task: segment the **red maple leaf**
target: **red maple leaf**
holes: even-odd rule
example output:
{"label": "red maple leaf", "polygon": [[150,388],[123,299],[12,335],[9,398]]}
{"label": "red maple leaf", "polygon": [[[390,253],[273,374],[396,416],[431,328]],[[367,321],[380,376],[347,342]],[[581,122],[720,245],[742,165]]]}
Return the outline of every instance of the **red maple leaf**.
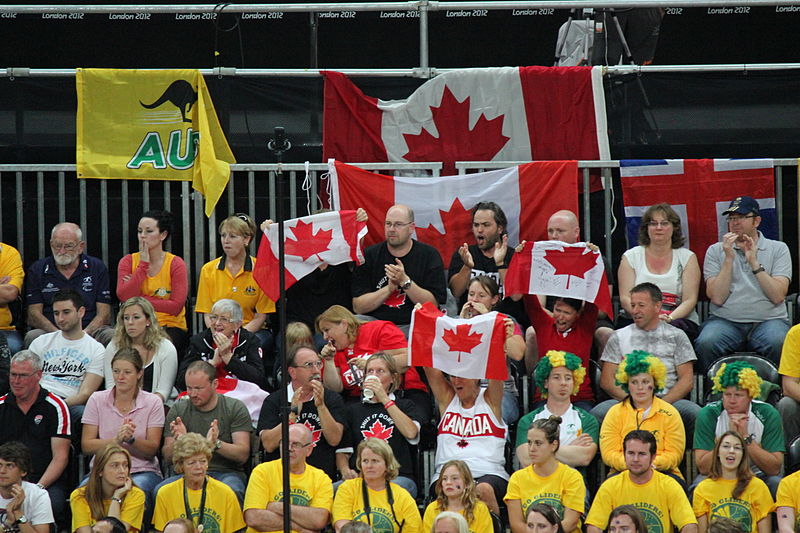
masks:
{"label": "red maple leaf", "polygon": [[387,427],[382,424],[380,420],[376,420],[370,427],[368,430],[361,430],[364,439],[369,438],[377,438],[383,440],[388,440],[392,435],[394,427],[392,426]]}
{"label": "red maple leaf", "polygon": [[384,304],[390,307],[397,308],[401,307],[406,301],[406,296],[404,292],[398,289],[397,288],[384,302]]}
{"label": "red maple leaf", "polygon": [[302,423],[308,428],[312,435],[312,447],[316,446],[316,445],[320,438],[322,431],[321,429],[316,429],[307,419]]}
{"label": "red maple leaf", "polygon": [[596,266],[596,257],[595,253],[586,253],[586,248],[572,247],[567,247],[561,250],[547,250],[545,253],[545,258],[555,269],[555,275],[568,275],[566,289],[569,289],[570,276],[575,276],[584,279],[585,274]]}
{"label": "red maple leaf", "polygon": [[439,107],[431,107],[432,118],[438,132],[438,139],[423,128],[419,134],[403,134],[410,151],[403,156],[406,160],[424,162],[443,161],[443,175],[455,175],[455,161],[491,161],[510,138],[502,135],[503,115],[490,120],[486,119],[485,115],[481,114],[473,128],[469,130],[470,98],[467,97],[459,103],[449,88],[445,86]]}
{"label": "red maple leaf", "polygon": [[464,208],[460,201],[457,197],[451,205],[449,211],[438,210],[444,226],[444,234],[430,224],[425,228],[417,226],[416,231],[418,240],[435,247],[439,252],[444,262],[445,269],[449,267],[449,262],[453,252],[463,243],[473,240],[473,236],[471,228],[472,218],[471,211]]}
{"label": "red maple leaf", "polygon": [[333,230],[319,230],[313,234],[313,223],[308,224],[300,220],[295,227],[291,228],[295,238],[287,237],[285,243],[285,252],[287,255],[300,256],[304,262],[310,257],[328,250],[332,237]]}
{"label": "red maple leaf", "polygon": [[471,328],[471,324],[462,324],[457,326],[455,330],[445,330],[442,338],[448,345],[450,351],[458,352],[458,361],[460,364],[460,357],[462,353],[471,353],[472,349],[481,343],[482,334],[478,333],[470,333]]}
{"label": "red maple leaf", "polygon": [[460,448],[466,448],[468,445],[469,447],[469,442],[468,442],[463,439],[459,440],[461,441],[456,442],[456,446],[457,446]]}

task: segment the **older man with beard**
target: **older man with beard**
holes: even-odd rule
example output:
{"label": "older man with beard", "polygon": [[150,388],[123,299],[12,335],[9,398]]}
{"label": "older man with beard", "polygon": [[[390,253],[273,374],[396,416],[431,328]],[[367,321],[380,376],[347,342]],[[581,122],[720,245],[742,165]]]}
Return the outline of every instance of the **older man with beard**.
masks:
{"label": "older man with beard", "polygon": [[37,336],[58,330],[53,313],[53,295],[63,288],[72,288],[80,293],[84,301],[85,311],[82,321],[82,330],[106,346],[113,335],[114,329],[109,326],[111,317],[111,297],[107,267],[101,260],[84,253],[86,244],[80,227],[74,223],[64,222],[58,224],[52,229],[50,244],[52,255],[34,262],[28,269],[26,286],[27,322],[31,329],[26,335],[24,341],[27,348]]}

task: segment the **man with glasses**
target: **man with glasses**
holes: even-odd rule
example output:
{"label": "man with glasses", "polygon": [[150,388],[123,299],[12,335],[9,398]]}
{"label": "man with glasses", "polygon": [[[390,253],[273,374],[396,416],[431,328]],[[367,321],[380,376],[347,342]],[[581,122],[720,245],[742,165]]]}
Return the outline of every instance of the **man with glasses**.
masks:
{"label": "man with glasses", "polygon": [[[289,426],[289,457],[292,531],[321,531],[329,524],[331,507],[333,502],[333,490],[331,480],[323,471],[307,463],[307,459],[314,449],[312,431],[304,424],[295,423]],[[251,474],[243,508],[245,521],[249,527],[248,531],[271,532],[283,531],[283,479],[281,458],[257,465]]]}
{"label": "man with glasses", "polygon": [[53,295],[62,288],[71,288],[82,294],[86,310],[82,320],[82,329],[105,346],[113,336],[114,329],[109,326],[111,317],[111,297],[107,266],[99,259],[85,254],[85,244],[80,227],[74,223],[64,222],[58,224],[52,229],[50,244],[52,255],[34,262],[28,269],[26,288],[27,322],[31,330],[25,335],[25,346],[28,347],[34,339],[42,334],[58,330],[53,313]]}
{"label": "man with glasses", "polygon": [[185,378],[186,370],[195,361],[206,361],[213,365],[217,372],[217,376],[221,378],[229,376],[244,381],[253,383],[263,389],[267,386],[263,365],[261,343],[255,334],[242,327],[243,313],[239,303],[231,299],[221,299],[214,303],[208,316],[209,328],[191,338],[189,347],[179,366],[176,385],[179,390],[186,390]]}
{"label": "man with glasses", "polygon": [[[335,451],[342,438],[346,416],[343,400],[340,395],[323,387],[321,377],[323,360],[312,345],[298,345],[289,350],[287,357],[288,371],[291,381],[287,386],[287,398],[291,405],[290,423],[303,425],[311,431],[312,443],[308,463],[322,470],[332,479],[336,479],[338,472],[335,461]],[[279,390],[265,399],[261,409],[257,430],[268,459],[275,459],[279,457],[279,445],[281,437],[281,405],[282,395]]]}
{"label": "man with glasses", "polygon": [[10,364],[10,392],[0,398],[0,445],[15,440],[30,449],[32,461],[26,479],[49,492],[53,514],[60,525],[65,526],[67,491],[65,481],[62,477],[69,461],[71,425],[68,407],[63,400],[40,386],[42,375],[42,358],[28,350],[23,350],[12,356]]}
{"label": "man with glasses", "polygon": [[704,369],[708,369],[720,357],[739,350],[755,351],[767,357],[778,366],[784,339],[790,327],[784,302],[792,275],[792,263],[788,247],[785,243],[766,238],[758,229],[761,219],[758,201],[748,196],[741,196],[734,199],[722,214],[727,216],[728,232],[723,235],[721,242],[712,244],[706,253],[704,263],[704,276],[706,280],[706,292],[711,302],[710,316],[704,323],[695,344],[698,359]]}
{"label": "man with glasses", "polygon": [[[205,435],[214,450],[209,466],[209,475],[229,486],[236,494],[241,503],[244,497],[246,478],[243,466],[250,456],[250,434],[252,426],[251,418],[247,408],[242,401],[217,392],[218,383],[217,370],[207,361],[195,361],[188,366],[185,373],[186,395],[175,402],[166,416],[164,443],[162,449],[162,455],[166,461],[171,461],[175,442],[178,437],[189,432]],[[158,489],[182,477],[178,475],[166,479],[155,488],[153,496],[155,501]]]}
{"label": "man with glasses", "polygon": [[413,211],[407,206],[397,204],[388,209],[385,220],[385,241],[371,246],[365,251],[365,263],[355,269],[352,279],[353,310],[358,314],[371,316],[376,319],[391,321],[400,327],[407,336],[412,311],[416,303],[432,302],[437,305],[446,303],[446,296],[443,263],[437,250],[431,246],[412,239],[415,229]]}

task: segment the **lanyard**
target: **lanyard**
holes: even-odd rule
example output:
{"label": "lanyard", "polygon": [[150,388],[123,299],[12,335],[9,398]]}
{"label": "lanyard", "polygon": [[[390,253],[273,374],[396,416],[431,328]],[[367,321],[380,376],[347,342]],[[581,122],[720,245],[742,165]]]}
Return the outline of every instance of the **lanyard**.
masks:
{"label": "lanyard", "polygon": [[[394,500],[392,490],[389,481],[386,481],[387,498],[392,515],[392,519],[398,527],[398,533],[402,533],[405,522],[405,518],[402,522],[398,522],[393,506]],[[364,507],[364,511],[367,519],[367,523],[371,526],[371,509],[366,481],[362,477],[362,496]]]}
{"label": "lanyard", "polygon": [[[197,525],[198,533],[202,533],[205,510],[205,504],[207,492],[207,484],[208,478],[206,477],[203,482],[202,491],[199,509],[199,513]],[[186,486],[186,480],[184,479],[183,493],[186,517],[194,523],[191,510],[188,499],[188,492]]]}

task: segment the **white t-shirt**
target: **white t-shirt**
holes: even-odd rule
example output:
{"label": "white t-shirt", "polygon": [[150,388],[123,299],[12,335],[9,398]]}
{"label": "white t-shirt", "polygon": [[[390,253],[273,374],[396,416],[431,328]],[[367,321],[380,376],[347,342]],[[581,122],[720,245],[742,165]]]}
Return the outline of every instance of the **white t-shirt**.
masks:
{"label": "white t-shirt", "polygon": [[30,350],[43,358],[43,374],[40,385],[50,392],[60,397],[66,398],[78,392],[86,373],[91,373],[103,377],[103,362],[105,347],[85,332],[79,340],[70,340],[65,338],[60,330],[42,335],[34,340],[30,346]]}
{"label": "white t-shirt", "polygon": [[[34,484],[26,481],[21,482],[25,494],[25,498],[22,505],[22,512],[31,525],[51,524],[54,523],[50,497],[47,491],[38,487]],[[11,499],[7,499],[0,496],[0,520],[7,522],[5,510]]]}

